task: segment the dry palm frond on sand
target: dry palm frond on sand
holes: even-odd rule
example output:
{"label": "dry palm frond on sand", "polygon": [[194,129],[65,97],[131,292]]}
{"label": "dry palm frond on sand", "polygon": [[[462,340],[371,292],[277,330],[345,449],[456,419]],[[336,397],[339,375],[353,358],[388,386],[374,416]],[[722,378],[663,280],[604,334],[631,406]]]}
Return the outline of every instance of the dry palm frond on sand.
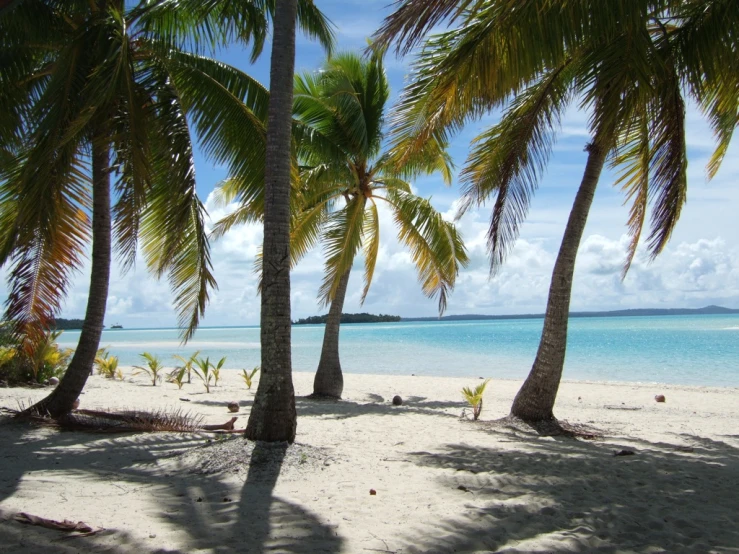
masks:
{"label": "dry palm frond on sand", "polygon": [[35,415],[24,414],[22,418],[42,424],[55,426],[63,430],[102,432],[159,432],[163,431],[176,432],[196,432],[202,430],[202,417],[178,410],[171,411],[163,410],[126,410],[111,412],[103,410],[84,410],[77,410],[57,419]]}

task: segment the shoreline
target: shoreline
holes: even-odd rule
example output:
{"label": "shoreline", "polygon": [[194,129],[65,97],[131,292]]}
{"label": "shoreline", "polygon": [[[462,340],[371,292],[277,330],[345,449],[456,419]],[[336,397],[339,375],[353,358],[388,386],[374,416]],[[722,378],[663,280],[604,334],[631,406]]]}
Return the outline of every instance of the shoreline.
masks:
{"label": "shoreline", "polygon": [[[739,392],[739,385],[701,385],[677,383],[669,383],[657,381],[632,381],[573,379],[562,378],[561,384],[606,386],[611,387],[666,387],[671,389],[688,391],[692,390],[712,392]],[[451,376],[404,374],[360,373],[343,371],[345,380],[353,376],[383,379],[403,378],[428,379],[470,381],[477,381],[490,378],[492,382],[516,383],[519,387],[524,380],[504,377],[499,378],[482,376]],[[45,390],[51,391],[50,387],[43,385],[21,385],[7,388],[19,388]],[[119,366],[125,373],[125,380],[136,379],[131,376],[134,366]],[[309,371],[293,370],[291,374],[304,376],[308,375],[314,376],[316,371]],[[240,372],[243,368],[232,368],[224,367],[220,370],[224,372]],[[174,369],[174,366],[164,366],[163,375],[165,375]],[[255,390],[258,379],[256,377],[251,391]]]}
{"label": "shoreline", "polygon": [[[306,400],[312,389],[313,372],[295,372],[294,378],[298,416],[297,442],[289,447],[255,444],[237,435],[219,437],[203,433],[80,433],[19,424],[0,418],[0,547],[3,552],[225,552],[236,551],[352,554],[371,551],[417,554],[431,552],[522,552],[562,551],[729,553],[739,546],[739,531],[734,522],[739,500],[731,483],[739,482],[739,390],[647,384],[562,382],[554,412],[560,419],[600,431],[597,441],[540,436],[530,429],[508,426],[498,420],[506,415],[521,381],[493,379],[487,387],[481,419],[474,423],[459,390],[480,380],[464,378],[346,374],[344,399],[339,402]],[[155,387],[126,368],[123,382],[92,376],[81,398],[81,409],[180,409],[202,417],[203,424],[221,424],[231,418],[225,403],[236,399],[241,405],[236,428],[245,427],[257,383],[248,391],[236,371],[222,371],[221,381],[209,395],[197,380],[181,389],[166,383]],[[82,521],[105,532],[60,543],[60,532],[16,523],[12,518],[18,512],[59,520]],[[0,389],[0,407],[40,399],[52,389]],[[402,406],[391,405],[395,393],[405,400]],[[667,403],[655,403],[655,394],[665,394]],[[631,456],[613,456],[622,449],[634,452]]]}

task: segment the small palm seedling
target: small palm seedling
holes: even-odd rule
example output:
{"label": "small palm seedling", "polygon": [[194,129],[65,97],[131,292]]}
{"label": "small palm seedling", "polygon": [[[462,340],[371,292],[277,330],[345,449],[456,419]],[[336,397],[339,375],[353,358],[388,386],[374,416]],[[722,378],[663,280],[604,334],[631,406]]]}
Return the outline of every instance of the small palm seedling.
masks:
{"label": "small palm seedling", "polygon": [[252,385],[253,379],[256,373],[260,370],[260,366],[256,366],[250,372],[245,369],[242,370],[242,377],[248,389],[250,390]]}
{"label": "small palm seedling", "polygon": [[98,374],[102,375],[106,378],[111,379],[118,379],[123,380],[123,375],[122,371],[119,367],[119,360],[117,356],[97,357],[95,362],[98,370]]}
{"label": "small palm seedling", "polygon": [[214,377],[214,386],[217,386],[220,378],[220,371],[226,361],[226,357],[224,355],[215,366],[211,364],[213,377]]}
{"label": "small palm seedling", "polygon": [[153,387],[156,383],[161,380],[161,373],[164,367],[158,357],[147,352],[145,352],[140,355],[146,360],[148,367],[136,366],[133,367],[139,371],[134,372],[134,376],[142,373],[146,374],[151,378]]}
{"label": "small palm seedling", "polygon": [[487,379],[473,390],[468,387],[464,387],[461,392],[466,401],[469,403],[473,411],[473,420],[477,421],[482,411],[483,403],[483,395],[486,387],[490,379]]}
{"label": "small palm seedling", "polygon": [[195,352],[187,359],[179,355],[174,355],[174,357],[181,361],[185,370],[187,374],[187,383],[190,384],[191,382],[191,374],[193,366],[198,355],[200,351],[199,350]]}
{"label": "small palm seedling", "polygon": [[196,358],[193,363],[198,367],[193,369],[193,370],[197,376],[201,379],[206,389],[206,393],[210,393],[210,384],[213,379],[214,375],[212,371],[213,366],[208,357],[204,358]]}
{"label": "small palm seedling", "polygon": [[[101,370],[101,362],[108,359],[111,356],[106,346],[97,350],[93,365],[94,369],[96,369],[99,375],[104,373]],[[91,373],[92,376],[92,370]]]}
{"label": "small palm seedling", "polygon": [[167,378],[167,382],[174,383],[178,386],[178,389],[182,389],[184,382],[184,377],[187,372],[187,368],[183,366],[184,367],[177,367],[169,374]]}

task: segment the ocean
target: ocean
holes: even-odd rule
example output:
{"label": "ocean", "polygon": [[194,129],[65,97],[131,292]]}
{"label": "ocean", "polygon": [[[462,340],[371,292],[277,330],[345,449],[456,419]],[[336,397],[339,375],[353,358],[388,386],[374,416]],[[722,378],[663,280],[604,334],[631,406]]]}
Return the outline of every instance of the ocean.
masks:
{"label": "ocean", "polygon": [[[647,382],[694,385],[739,387],[739,315],[700,315],[692,316],[619,317],[575,318],[570,319],[567,355],[563,378],[573,380]],[[512,319],[508,320],[408,322],[342,325],[340,341],[342,367],[345,373],[522,379],[527,375],[535,356],[542,325],[542,319]],[[187,345],[181,346],[177,329],[105,329],[101,343],[126,366],[141,364],[140,352],[149,352],[159,356],[167,366],[175,365],[174,354],[188,356],[195,351],[216,360],[226,355],[226,368],[241,369],[259,365],[259,327],[225,327],[221,328],[201,328]],[[324,325],[295,325],[292,336],[294,371],[314,371],[319,360]],[[61,346],[75,348],[80,331],[65,331],[58,341]]]}

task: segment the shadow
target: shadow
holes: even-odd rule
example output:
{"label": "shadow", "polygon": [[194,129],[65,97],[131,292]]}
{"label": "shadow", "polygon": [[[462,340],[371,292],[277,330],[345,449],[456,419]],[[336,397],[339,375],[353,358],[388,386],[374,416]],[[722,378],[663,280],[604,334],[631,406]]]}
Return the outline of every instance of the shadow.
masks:
{"label": "shadow", "polygon": [[[194,405],[199,405],[217,407],[223,408],[223,410],[227,412],[227,407],[228,401],[220,400],[201,400],[194,398],[190,398],[188,402],[183,402],[183,404],[188,403]],[[233,400],[237,400],[239,403],[241,409],[247,408],[251,408],[253,404],[253,396],[251,400],[245,400],[239,399],[234,396]]]}
{"label": "shadow", "polygon": [[[0,551],[4,553],[25,552],[185,552],[205,550],[218,553],[242,552],[333,553],[340,551],[343,539],[336,534],[336,528],[323,523],[307,509],[274,495],[274,488],[284,471],[283,461],[290,446],[248,443],[238,435],[222,441],[195,434],[154,433],[115,435],[57,431],[17,422],[0,424],[0,458],[0,503],[13,497],[0,514]],[[204,474],[191,467],[183,466],[178,454],[196,452],[205,459],[212,455],[209,448],[227,440],[245,452],[235,463],[238,471]],[[53,519],[81,520],[95,528],[102,526],[109,529],[94,536],[64,540],[62,532],[18,523],[11,518],[18,510]],[[119,529],[127,511],[145,514],[144,528]],[[84,498],[106,498],[106,510],[93,512],[92,505],[101,506],[100,502],[85,506]],[[246,470],[245,482],[241,471]]]}
{"label": "shadow", "polygon": [[[370,415],[397,416],[412,413],[441,417],[458,418],[463,408],[469,405],[463,402],[415,401],[405,400],[401,406],[395,406],[390,403],[363,403],[345,400],[335,400],[315,399],[307,397],[296,397],[296,407],[299,417],[309,416],[324,417],[338,420]],[[459,410],[459,413],[449,413],[442,411],[449,409]],[[367,395],[371,398],[378,395]]]}
{"label": "shadow", "polygon": [[[565,437],[541,438],[512,431],[495,432],[499,439],[510,438],[513,445],[484,448],[449,443],[435,452],[413,452],[409,457],[418,465],[437,470],[440,485],[458,490],[463,508],[454,516],[419,527],[403,537],[403,553],[456,552],[593,552],[606,553],[629,552],[734,552],[739,546],[739,528],[735,520],[739,505],[735,487],[739,480],[739,448],[728,443],[694,435],[680,435],[680,444],[623,438],[624,444],[580,441]],[[622,447],[636,451],[634,456],[613,456]]]}

